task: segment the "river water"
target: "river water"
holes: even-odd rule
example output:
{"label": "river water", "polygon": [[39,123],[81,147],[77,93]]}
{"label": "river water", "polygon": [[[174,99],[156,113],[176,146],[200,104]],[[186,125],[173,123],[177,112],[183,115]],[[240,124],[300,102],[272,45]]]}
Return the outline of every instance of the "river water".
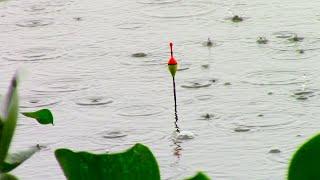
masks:
{"label": "river water", "polygon": [[[85,150],[99,153],[121,151],[138,142],[148,145],[156,156],[161,169],[162,179],[183,179],[201,169],[214,179],[280,180],[286,178],[286,171],[291,155],[299,145],[312,135],[318,132],[320,123],[319,78],[320,24],[319,1],[308,2],[298,1],[227,0],[223,1],[213,0],[135,0],[131,1],[101,0],[31,0],[27,1],[10,0],[0,2],[0,89],[2,94],[6,91],[9,80],[18,68],[21,75],[20,95],[21,111],[30,111],[49,107],[55,115],[55,126],[42,126],[27,118],[20,117],[12,149],[22,149],[38,143],[48,146],[12,172],[22,179],[65,179],[53,153],[56,148],[70,148],[74,150]],[[176,76],[179,123],[181,130],[193,133],[194,139],[173,140],[174,120],[172,82],[166,63],[169,57],[169,41],[174,42],[174,54],[180,65],[180,70]],[[237,23],[231,22],[230,17],[237,14],[243,17],[243,21]],[[257,44],[256,40],[261,35],[270,41],[266,44]],[[295,35],[305,38],[301,41],[295,42],[287,40]],[[209,37],[213,42],[213,47],[209,48],[204,45]],[[146,57],[132,57],[132,53],[147,53]]]}

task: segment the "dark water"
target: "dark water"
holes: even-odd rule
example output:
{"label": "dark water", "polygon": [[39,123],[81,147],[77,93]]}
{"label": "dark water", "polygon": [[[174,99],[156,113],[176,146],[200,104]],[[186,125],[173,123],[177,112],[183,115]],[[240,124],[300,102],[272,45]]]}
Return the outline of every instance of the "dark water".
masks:
{"label": "dark water", "polygon": [[[66,0],[35,0],[27,1],[9,0],[0,2],[0,89],[3,95],[6,89],[10,78],[17,68],[21,70],[22,80],[20,91],[22,112],[47,107],[53,110],[56,119],[55,126],[41,126],[31,120],[21,117],[12,148],[23,148],[39,143],[47,145],[47,149],[40,152],[13,172],[23,179],[63,179],[63,175],[53,155],[54,150],[61,147],[98,152],[123,150],[138,142],[148,145],[153,151],[160,165],[163,179],[181,179],[201,169],[214,179],[284,179],[291,154],[306,139],[319,130],[319,68],[320,35],[318,29],[320,23],[319,2],[308,2],[243,0],[235,1],[198,0],[194,1],[172,0],[136,0],[132,1],[98,0],[88,1]],[[186,138],[173,140],[174,122],[172,83],[166,65],[169,55],[168,41],[174,41],[175,55],[180,64],[181,71],[176,74],[179,121],[180,128],[186,131]],[[243,22],[233,23],[230,19],[235,13],[244,18]],[[257,44],[256,40],[261,35],[269,40],[267,44]],[[204,46],[208,37],[213,41],[213,46],[209,48]],[[304,39],[296,42],[288,40],[296,35]],[[136,53],[145,53],[145,57],[132,57]],[[192,132],[192,139],[187,138]]]}

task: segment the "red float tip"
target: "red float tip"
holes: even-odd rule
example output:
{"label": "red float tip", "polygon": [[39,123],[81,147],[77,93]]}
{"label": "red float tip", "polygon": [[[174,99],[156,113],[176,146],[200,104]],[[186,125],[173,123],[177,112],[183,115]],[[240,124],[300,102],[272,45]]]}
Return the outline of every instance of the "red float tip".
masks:
{"label": "red float tip", "polygon": [[173,44],[174,43],[170,42],[170,48],[171,56],[168,62],[168,65],[177,65],[177,62],[173,56]]}
{"label": "red float tip", "polygon": [[177,62],[174,57],[171,57],[168,62],[168,65],[177,65]]}
{"label": "red float tip", "polygon": [[173,44],[174,43],[170,42],[170,46],[171,58],[173,58]]}

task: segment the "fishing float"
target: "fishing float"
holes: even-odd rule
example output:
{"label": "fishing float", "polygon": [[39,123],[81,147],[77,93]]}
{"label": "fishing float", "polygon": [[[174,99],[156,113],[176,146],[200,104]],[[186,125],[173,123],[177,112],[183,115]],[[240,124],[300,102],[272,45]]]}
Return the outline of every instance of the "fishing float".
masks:
{"label": "fishing float", "polygon": [[177,105],[176,94],[175,76],[175,75],[177,71],[177,68],[178,64],[176,60],[173,55],[173,44],[174,43],[170,42],[170,51],[171,55],[169,60],[168,63],[168,68],[172,76],[173,84],[174,100],[175,116],[175,124],[176,132],[180,133],[178,132],[180,132],[177,122],[178,123]]}

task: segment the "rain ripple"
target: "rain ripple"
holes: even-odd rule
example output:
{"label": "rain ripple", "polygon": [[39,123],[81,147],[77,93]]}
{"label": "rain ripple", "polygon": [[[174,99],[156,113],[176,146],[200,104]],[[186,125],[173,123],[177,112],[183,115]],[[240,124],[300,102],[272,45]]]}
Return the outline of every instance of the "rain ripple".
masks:
{"label": "rain ripple", "polygon": [[109,146],[118,147],[118,148],[130,145],[139,142],[151,144],[149,143],[156,143],[162,140],[167,141],[169,141],[170,137],[171,136],[161,131],[142,129],[133,129],[121,128],[123,129],[113,130],[106,130],[99,132],[92,136],[88,137],[91,142],[98,145]]}
{"label": "rain ripple", "polygon": [[99,96],[91,96],[89,97],[85,97],[77,99],[74,100],[77,105],[84,106],[99,106],[113,103],[113,99],[105,97]]}
{"label": "rain ripple", "polygon": [[184,18],[189,17],[202,16],[210,13],[214,11],[215,11],[215,7],[213,3],[210,1],[204,0],[200,0],[202,1],[183,1],[180,3],[166,3],[160,4],[156,6],[150,6],[146,8],[141,11],[142,12],[146,15],[151,17],[164,18]]}
{"label": "rain ripple", "polygon": [[254,85],[284,85],[297,84],[304,83],[311,80],[307,78],[311,76],[306,76],[306,73],[302,72],[294,71],[290,71],[282,70],[284,71],[278,70],[280,71],[269,70],[265,70],[263,71],[259,71],[253,72],[246,74],[243,78],[243,82],[246,83]]}
{"label": "rain ripple", "polygon": [[21,102],[20,107],[23,108],[29,108],[42,107],[46,107],[54,105],[59,103],[60,101],[59,99],[51,96],[50,97],[48,96],[26,96],[28,97],[23,97],[21,98]]}
{"label": "rain ripple", "polygon": [[214,79],[212,80],[200,80],[189,82],[187,82],[180,86],[183,88],[190,89],[196,89],[209,87],[214,83],[217,81]]}
{"label": "rain ripple", "polygon": [[47,18],[43,18],[45,19],[33,19],[23,20],[16,23],[17,26],[22,27],[41,27],[50,25],[54,23],[53,19]]}
{"label": "rain ripple", "polygon": [[45,47],[34,47],[32,48],[31,48],[20,50],[11,51],[6,53],[4,53],[4,57],[3,58],[9,61],[43,61],[48,60],[57,59],[64,55],[64,52],[61,51],[55,48]]}
{"label": "rain ripple", "polygon": [[263,116],[257,116],[260,112],[253,113],[234,116],[235,117],[229,117],[227,121],[220,120],[216,122],[215,126],[225,129],[229,129],[235,132],[241,132],[256,131],[262,129],[267,130],[271,130],[284,129],[290,127],[290,128],[295,127],[301,127],[299,126],[305,122],[299,117],[303,114],[292,113],[288,113],[283,111],[275,111],[273,112],[265,112],[264,111]]}
{"label": "rain ripple", "polygon": [[91,88],[89,87],[91,86],[87,83],[82,82],[82,79],[80,78],[58,78],[44,83],[42,83],[37,89],[33,89],[32,91],[40,94],[52,94],[61,93],[74,92],[83,90]]}
{"label": "rain ripple", "polygon": [[296,34],[296,33],[289,31],[280,31],[273,33],[271,39],[269,47],[272,49],[269,53],[272,59],[279,60],[295,60],[310,59],[314,57],[318,56],[318,53],[315,51],[320,49],[320,39],[317,38],[317,36],[312,34],[306,37],[301,37]]}
{"label": "rain ripple", "polygon": [[142,4],[156,5],[159,4],[168,4],[175,3],[180,1],[182,0],[137,0],[137,3]]}
{"label": "rain ripple", "polygon": [[131,106],[130,106],[118,109],[118,115],[123,116],[129,117],[146,116],[151,116],[160,114],[165,112],[166,110],[166,108],[159,105],[133,105]]}

